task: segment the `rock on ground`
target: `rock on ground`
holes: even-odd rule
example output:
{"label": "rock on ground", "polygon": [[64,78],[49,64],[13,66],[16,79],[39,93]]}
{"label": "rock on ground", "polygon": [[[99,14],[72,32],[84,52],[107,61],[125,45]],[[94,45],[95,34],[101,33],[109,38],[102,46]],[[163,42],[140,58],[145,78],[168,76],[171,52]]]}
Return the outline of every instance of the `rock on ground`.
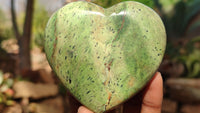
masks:
{"label": "rock on ground", "polygon": [[200,104],[195,104],[197,105],[183,105],[181,109],[181,113],[200,113]]}
{"label": "rock on ground", "polygon": [[57,97],[53,99],[49,99],[39,103],[31,103],[28,107],[28,111],[32,113],[64,113],[64,110],[63,101],[62,97]]}
{"label": "rock on ground", "polygon": [[54,84],[48,84],[34,83],[26,81],[21,81],[14,83],[14,84],[13,88],[15,92],[14,97],[15,98],[26,98],[39,99],[52,96],[56,96],[58,93],[58,86]]}
{"label": "rock on ground", "polygon": [[22,108],[19,104],[15,104],[15,105],[8,107],[2,112],[4,113],[22,113]]}
{"label": "rock on ground", "polygon": [[162,108],[162,113],[176,113],[177,109],[177,102],[169,99],[163,99]]}

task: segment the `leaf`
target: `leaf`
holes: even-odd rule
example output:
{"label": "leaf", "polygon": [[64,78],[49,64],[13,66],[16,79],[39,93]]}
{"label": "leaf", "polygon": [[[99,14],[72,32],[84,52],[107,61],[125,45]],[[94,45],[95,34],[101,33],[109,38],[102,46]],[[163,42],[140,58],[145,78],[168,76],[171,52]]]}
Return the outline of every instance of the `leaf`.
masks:
{"label": "leaf", "polygon": [[196,62],[193,66],[194,66],[193,69],[193,73],[192,73],[194,77],[198,76],[199,73],[200,75],[200,62]]}
{"label": "leaf", "polygon": [[0,94],[0,104],[3,103],[4,97],[4,96],[1,92]]}
{"label": "leaf", "polygon": [[187,5],[186,9],[187,7],[185,17],[183,20],[184,20],[183,23],[182,22],[184,28],[186,29],[187,25],[191,23],[190,22],[195,15],[199,14],[200,10],[200,6],[199,8],[200,4],[200,1],[198,0],[194,0],[196,1],[192,2],[188,5]]}
{"label": "leaf", "polygon": [[198,36],[194,38],[190,41],[193,42],[200,42],[200,36]]}
{"label": "leaf", "polygon": [[6,103],[7,106],[10,106],[15,104],[15,101],[11,100],[7,100]]}
{"label": "leaf", "polygon": [[9,88],[10,87],[13,85],[13,79],[10,79],[10,78],[6,80],[6,84]]}
{"label": "leaf", "polygon": [[9,87],[6,85],[2,85],[0,89],[0,92],[5,92]]}

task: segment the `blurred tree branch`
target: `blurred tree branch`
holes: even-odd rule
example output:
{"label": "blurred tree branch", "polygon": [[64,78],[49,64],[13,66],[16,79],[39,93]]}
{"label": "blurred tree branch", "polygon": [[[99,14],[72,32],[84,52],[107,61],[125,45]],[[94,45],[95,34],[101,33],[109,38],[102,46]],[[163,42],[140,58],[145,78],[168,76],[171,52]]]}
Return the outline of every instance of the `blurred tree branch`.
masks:
{"label": "blurred tree branch", "polygon": [[20,35],[17,24],[16,19],[15,7],[14,3],[15,4],[14,2],[16,1],[12,0],[11,1],[11,13],[12,17],[11,15],[12,19],[13,29],[16,37],[18,41],[20,37]]}
{"label": "blurred tree branch", "polygon": [[16,20],[15,6],[14,8],[15,3],[14,0],[11,0],[11,13],[12,19],[13,29],[15,33],[15,36],[18,41],[19,47],[20,47],[19,50],[19,68],[18,66],[20,73],[21,74],[22,74],[21,72],[26,70],[30,70],[31,68],[30,51],[30,41],[31,37],[32,23],[33,14],[34,8],[33,9],[34,4],[34,0],[27,0],[26,10],[25,14],[25,18],[24,22],[23,31],[21,35],[19,32],[19,31]]}

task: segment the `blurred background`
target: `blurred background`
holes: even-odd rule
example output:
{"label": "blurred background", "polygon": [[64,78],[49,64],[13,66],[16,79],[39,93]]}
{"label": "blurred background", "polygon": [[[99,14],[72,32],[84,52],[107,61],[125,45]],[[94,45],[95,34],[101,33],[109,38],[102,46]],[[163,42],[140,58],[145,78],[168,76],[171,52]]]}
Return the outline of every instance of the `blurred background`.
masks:
{"label": "blurred background", "polygon": [[[76,113],[77,108],[80,104],[69,94],[57,78],[50,68],[45,56],[43,47],[44,43],[44,30],[48,20],[52,13],[63,6],[71,2],[77,1],[79,0],[0,0],[0,112],[3,113]],[[162,113],[200,113],[200,0],[131,0],[133,1],[137,1],[147,5],[156,11],[162,19],[165,25],[167,33],[167,46],[164,58],[162,63],[158,70],[162,73],[164,81],[164,98],[162,108]],[[106,8],[123,1],[129,1],[127,0],[86,0],[89,2],[93,2]],[[126,106],[127,102],[123,105]],[[113,111],[111,112],[115,113],[117,112]]]}

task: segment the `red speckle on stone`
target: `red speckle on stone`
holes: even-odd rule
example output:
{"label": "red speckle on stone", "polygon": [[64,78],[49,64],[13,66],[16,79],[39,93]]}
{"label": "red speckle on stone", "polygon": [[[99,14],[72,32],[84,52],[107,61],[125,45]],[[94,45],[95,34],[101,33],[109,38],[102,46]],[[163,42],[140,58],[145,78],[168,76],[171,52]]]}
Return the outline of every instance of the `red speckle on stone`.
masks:
{"label": "red speckle on stone", "polygon": [[113,60],[113,58],[108,64],[107,66],[108,70],[109,71],[110,71]]}
{"label": "red speckle on stone", "polygon": [[110,67],[108,67],[108,71],[110,71]]}

